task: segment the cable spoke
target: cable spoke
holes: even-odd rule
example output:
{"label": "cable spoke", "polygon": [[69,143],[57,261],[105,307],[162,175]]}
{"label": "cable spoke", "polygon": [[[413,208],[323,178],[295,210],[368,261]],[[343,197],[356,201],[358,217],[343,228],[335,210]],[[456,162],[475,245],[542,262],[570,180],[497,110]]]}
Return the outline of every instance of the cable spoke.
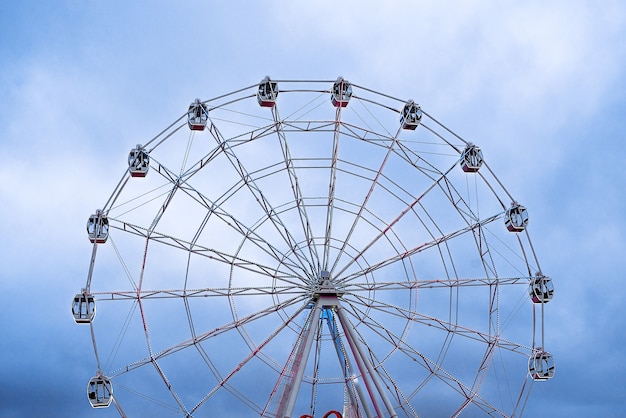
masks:
{"label": "cable spoke", "polygon": [[311,227],[311,222],[308,215],[299,181],[296,172],[293,159],[290,152],[284,128],[284,125],[280,118],[277,107],[272,107],[272,114],[276,128],[276,132],[282,151],[286,168],[293,193],[300,220],[305,237],[306,244],[309,250],[310,259],[318,264],[317,269],[319,269],[319,257],[317,253],[317,249],[313,242],[313,233]]}
{"label": "cable spoke", "polygon": [[196,244],[194,245],[184,240],[162,234],[156,231],[149,232],[146,228],[113,219],[110,219],[111,227],[117,229],[128,232],[153,241],[186,251],[193,253],[199,256],[206,257],[212,260],[259,274],[264,277],[272,278],[293,284],[292,279],[298,279],[298,277],[290,273],[267,266],[213,249]]}
{"label": "cable spoke", "polygon": [[[283,309],[290,306],[307,299],[305,296],[297,296],[281,303],[261,310],[232,322],[228,323],[183,342],[159,351],[155,353],[150,357],[139,360],[117,369],[110,374],[111,378],[124,374],[150,363],[153,360],[157,360],[175,353],[195,345],[203,341],[217,336],[232,330],[234,330],[241,326],[251,323],[258,319],[273,313],[278,309]],[[300,312],[304,307],[299,309]]]}
{"label": "cable spoke", "polygon": [[[466,401],[460,409],[467,405],[469,401],[481,407],[484,411],[503,414],[500,410],[481,397],[478,392],[469,387],[456,378],[442,367],[440,361],[434,361],[428,358],[407,343],[404,339],[385,329],[381,325],[367,321],[363,321],[363,317],[357,317],[366,327],[374,332],[380,337],[396,348],[402,353],[434,376],[438,378],[463,397]],[[369,350],[370,355],[375,359],[379,369],[381,363],[376,357],[373,351]],[[492,349],[493,343],[488,343],[488,350]],[[414,393],[407,397],[411,398],[416,395]],[[456,331],[449,330],[447,331],[456,333]],[[362,335],[360,340],[364,341]],[[372,319],[368,315],[367,319]]]}
{"label": "cable spoke", "polygon": [[498,335],[493,335],[475,330],[447,321],[437,318],[431,317],[377,300],[372,299],[361,295],[353,295],[363,306],[382,312],[387,315],[389,314],[407,320],[450,333],[468,338],[482,343],[489,344],[497,343],[499,347],[506,349],[513,352],[522,353],[530,355],[532,351],[530,347],[513,342],[502,338]]}
{"label": "cable spoke", "polygon": [[341,257],[344,253],[349,242],[358,224],[362,217],[366,207],[379,180],[393,150],[394,145],[397,143],[397,138],[401,131],[399,127],[394,139],[390,143],[386,154],[380,165],[367,193],[354,218],[354,220],[346,237],[344,238],[342,246],[330,270],[332,272],[334,271]]}
{"label": "cable spoke", "polygon": [[209,131],[217,142],[221,147],[238,174],[252,194],[259,205],[293,253],[296,258],[303,267],[308,265],[310,271],[314,271],[314,267],[302,252],[302,250],[285,225],[281,220],[273,206],[270,204],[265,195],[256,183],[255,179],[249,174],[244,166],[232,149],[228,141],[225,140],[215,125],[211,122]]}
{"label": "cable spoke", "polygon": [[[439,183],[445,179],[446,173],[442,173],[421,195],[417,197],[397,215],[395,219],[388,223],[385,228],[368,243],[364,246],[362,250],[345,265],[340,271],[335,274],[339,277],[357,260],[369,249],[381,239],[396,224],[419,203],[424,196],[436,187]],[[451,167],[448,172],[452,169]]]}
{"label": "cable spoke", "polygon": [[330,241],[332,234],[332,221],[335,202],[334,200],[335,194],[339,145],[341,122],[341,106],[337,106],[336,111],[335,124],[334,128],[332,150],[331,164],[329,172],[329,182],[327,206],[324,236],[324,251],[322,265],[324,270],[328,270],[330,245]]}
{"label": "cable spoke", "polygon": [[[450,240],[484,225],[488,224],[502,217],[502,214],[498,214],[484,219],[479,222],[457,230],[427,242],[421,244],[402,253],[394,255],[386,259],[382,260],[359,271],[348,275],[344,277],[340,280],[340,283],[347,283],[356,278],[360,277],[407,258]],[[365,249],[353,258],[351,263],[362,256],[365,251]]]}

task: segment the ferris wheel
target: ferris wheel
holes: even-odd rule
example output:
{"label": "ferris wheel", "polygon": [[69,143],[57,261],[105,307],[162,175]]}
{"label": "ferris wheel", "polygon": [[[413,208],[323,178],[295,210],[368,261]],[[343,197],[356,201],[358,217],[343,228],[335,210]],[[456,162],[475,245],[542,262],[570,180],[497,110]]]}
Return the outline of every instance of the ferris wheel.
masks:
{"label": "ferris wheel", "polygon": [[339,79],[333,81],[273,80],[267,77],[259,83],[204,101],[194,100],[185,113],[152,139],[130,149],[127,168],[104,205],[88,218],[87,231],[92,250],[86,284],[72,301],[72,318],[89,330],[95,356],[95,375],[88,381],[87,398],[94,409],[114,405],[121,416],[145,415],[153,409],[173,415],[200,416],[218,412],[234,416],[292,417],[521,416],[534,382],[550,379],[555,373],[554,359],[545,348],[544,309],[555,293],[551,279],[542,273],[528,230],[528,210],[514,199],[490,168],[481,148],[451,131],[413,101],[400,99]]}

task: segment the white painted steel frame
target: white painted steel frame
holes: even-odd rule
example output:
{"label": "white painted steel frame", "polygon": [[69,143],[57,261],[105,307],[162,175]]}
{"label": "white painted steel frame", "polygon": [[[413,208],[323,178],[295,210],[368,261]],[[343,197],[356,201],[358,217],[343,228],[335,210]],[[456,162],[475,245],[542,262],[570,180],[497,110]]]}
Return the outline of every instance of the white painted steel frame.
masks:
{"label": "white painted steel frame", "polygon": [[[138,309],[145,335],[146,357],[103,371],[112,380],[151,366],[172,397],[176,409],[190,417],[225,390],[256,414],[266,416],[293,417],[304,382],[317,394],[317,372],[309,372],[311,351],[318,353],[325,337],[329,339],[342,368],[340,379],[348,392],[346,403],[357,407],[366,416],[418,416],[420,393],[434,381],[441,382],[463,399],[450,415],[456,416],[470,406],[488,414],[520,416],[533,383],[525,381],[511,410],[506,410],[479,394],[496,354],[519,353],[532,358],[545,348],[544,305],[533,306],[532,341],[525,343],[507,339],[500,321],[501,295],[508,288],[521,288],[524,295],[529,282],[543,276],[527,230],[515,235],[517,249],[498,243],[496,229],[503,227],[508,202],[515,201],[485,162],[469,176],[495,198],[496,207],[479,214],[454,178],[468,143],[423,110],[418,131],[447,147],[447,165],[438,163],[437,153],[422,152],[431,145],[407,140],[399,120],[405,101],[353,84],[350,104],[334,108],[334,118],[306,117],[323,105],[329,106],[331,81],[277,81],[281,94],[274,106],[261,109],[268,117],[235,110],[232,114],[246,120],[235,135],[226,120],[211,115],[256,99],[257,84],[203,102],[209,112],[206,130],[190,133],[181,169],[172,166],[157,152],[184,131],[186,113],[143,146],[152,167],[148,175],[164,182],[165,190],[129,198],[126,193],[136,180],[126,171],[103,208],[112,233],[108,243],[94,242],[85,291],[100,301],[128,301],[132,306],[129,317]],[[228,285],[189,287],[185,271],[184,285],[157,289],[144,283],[155,246],[187,255],[187,271],[198,259],[229,269],[229,277],[218,276],[214,281]],[[163,363],[187,351],[197,352],[215,383],[191,406],[171,383]],[[148,303],[183,300],[191,336],[168,346],[153,348],[151,333],[158,334],[159,328],[149,326]],[[113,247],[122,262],[132,289],[100,290],[101,276],[95,272],[97,250],[100,245]],[[193,236],[181,236],[160,226],[172,203],[184,198],[206,213]],[[460,340],[484,347],[472,382],[445,370],[447,352]],[[278,382],[264,405],[240,387],[239,377],[257,361],[273,370]],[[486,289],[486,329],[474,329],[452,314],[460,312],[459,291]],[[205,344],[226,335],[240,335],[250,352],[227,371]],[[228,300],[233,320],[197,330],[196,301]],[[456,271],[459,263],[452,247],[463,238],[475,243],[484,277],[470,277]],[[449,292],[450,315],[446,317],[419,312],[411,295],[418,291]],[[231,169],[227,187],[216,195],[196,187],[196,181],[209,166],[227,162]],[[408,337],[411,325],[446,335],[436,359],[427,357]],[[249,168],[246,146],[273,138],[281,159],[260,168]],[[429,375],[413,388],[387,370],[388,359],[397,354]],[[294,151],[300,135],[331,135],[330,157],[303,156]],[[144,243],[139,273],[130,272],[116,235]],[[214,225],[221,226],[241,242],[235,250],[205,243],[204,229]],[[448,204],[462,222],[449,229],[424,204],[435,195]],[[415,260],[423,254],[440,256],[444,274],[436,277],[417,276]],[[260,216],[254,222],[230,211],[228,205],[243,195],[251,197]],[[339,178],[365,182],[364,194],[354,203],[337,194]],[[286,333],[295,333],[297,342],[289,359],[281,363],[270,352]],[[393,177],[398,163],[410,168],[426,182],[419,192],[409,191],[410,182]],[[136,209],[118,209],[138,199],[137,207],[161,201],[151,218],[132,220],[125,217]],[[369,146],[382,155],[372,167],[350,153],[350,144]],[[293,200],[277,201],[266,180],[283,175],[291,190],[286,193]],[[391,216],[378,213],[380,200],[372,203],[383,189],[392,203],[404,206]],[[325,171],[328,193],[311,194],[309,175]],[[401,226],[410,219],[423,229],[427,239],[408,241]],[[505,259],[503,252],[515,253],[516,274],[500,275],[497,259]],[[282,101],[301,94],[311,95],[311,100],[281,116]],[[199,134],[215,143],[187,165]],[[276,327],[259,340],[251,330],[268,318],[274,318]],[[241,301],[270,298],[273,303],[239,314]],[[324,309],[330,309],[341,328],[323,331]],[[106,368],[99,356],[94,323],[89,324],[98,373]],[[389,112],[397,118],[395,126],[376,130],[383,112]],[[320,290],[318,275],[321,270],[332,272],[331,287]],[[270,279],[262,284],[239,281],[238,276]],[[395,299],[402,291],[409,297],[404,306]],[[354,239],[365,230],[371,234],[363,243]],[[394,251],[381,257],[372,256],[382,248]],[[352,217],[346,225],[337,224],[339,217]],[[365,110],[356,120],[343,116]],[[120,413],[126,416],[116,398],[112,399]],[[355,381],[359,378],[366,387],[367,395]],[[394,328],[387,318],[404,325]],[[324,220],[318,220],[321,207]]]}

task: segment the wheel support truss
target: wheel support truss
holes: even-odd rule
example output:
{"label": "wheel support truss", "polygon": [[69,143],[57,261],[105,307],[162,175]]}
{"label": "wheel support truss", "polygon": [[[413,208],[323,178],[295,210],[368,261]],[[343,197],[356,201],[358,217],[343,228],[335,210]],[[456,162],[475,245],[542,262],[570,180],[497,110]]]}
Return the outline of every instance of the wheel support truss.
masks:
{"label": "wheel support truss", "polygon": [[[326,318],[339,360],[343,368],[347,386],[350,381],[355,387],[356,393],[359,398],[363,413],[367,417],[382,416],[397,417],[396,413],[372,361],[361,344],[335,291],[323,290],[313,299],[314,305],[303,327],[301,337],[292,354],[292,363],[288,381],[281,396],[276,416],[280,418],[288,418],[292,417],[299,391],[310,352],[321,322]],[[366,395],[357,382],[348,376],[349,368],[349,359],[345,358],[341,342],[340,334],[333,316],[337,319],[347,341],[350,352],[357,366],[367,391]],[[351,394],[350,402],[355,403],[356,399]],[[346,392],[354,393],[348,386]],[[375,416],[372,412],[370,405],[374,408]]]}

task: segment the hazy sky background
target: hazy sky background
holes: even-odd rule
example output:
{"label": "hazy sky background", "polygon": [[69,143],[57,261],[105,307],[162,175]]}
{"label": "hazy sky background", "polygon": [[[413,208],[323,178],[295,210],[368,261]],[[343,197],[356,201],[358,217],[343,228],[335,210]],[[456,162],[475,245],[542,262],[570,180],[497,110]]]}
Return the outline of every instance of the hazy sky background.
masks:
{"label": "hazy sky background", "polygon": [[557,376],[549,382],[535,385],[526,416],[622,416],[626,406],[623,377],[626,372],[624,297],[626,262],[626,164],[621,153],[626,125],[626,4],[620,1],[435,2],[415,1],[218,2],[22,1],[0,5],[0,374],[0,417],[37,416],[115,416],[116,410],[92,411],[85,397],[85,384],[94,367],[92,349],[69,315],[69,300],[83,286],[91,249],[85,237],[85,218],[105,202],[124,169],[129,148],[162,130],[196,97],[210,97],[258,82],[266,73],[277,79],[335,79],[338,75],[397,97],[411,97],[453,130],[489,149],[490,166],[511,192],[533,210],[530,231],[545,274],[553,278],[557,290],[547,317],[549,349],[557,361]]}

